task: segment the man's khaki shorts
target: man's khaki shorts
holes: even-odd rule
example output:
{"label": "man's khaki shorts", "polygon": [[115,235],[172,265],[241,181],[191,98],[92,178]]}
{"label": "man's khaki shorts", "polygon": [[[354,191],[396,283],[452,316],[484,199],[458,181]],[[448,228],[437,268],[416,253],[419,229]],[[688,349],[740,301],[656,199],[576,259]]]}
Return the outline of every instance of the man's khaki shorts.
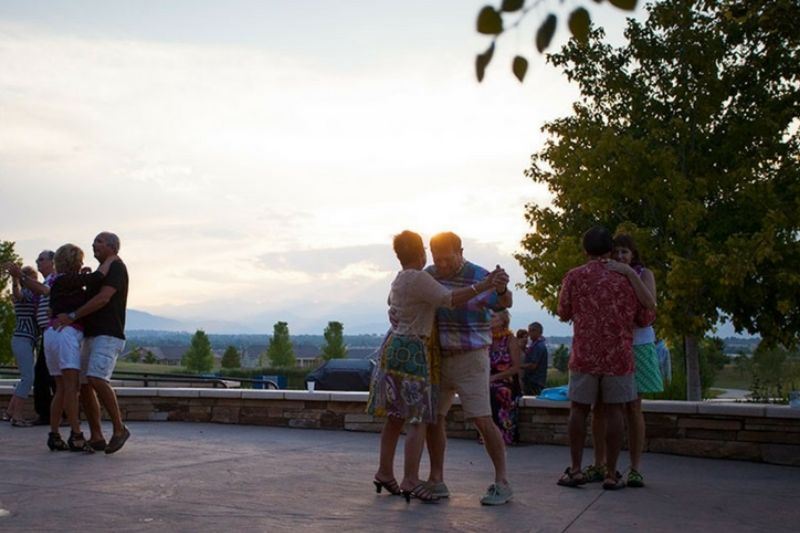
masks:
{"label": "man's khaki shorts", "polygon": [[465,418],[470,419],[491,415],[490,395],[489,390],[490,366],[488,347],[480,349],[458,353],[453,355],[443,355],[442,360],[440,385],[441,390],[438,411],[439,415],[446,416],[453,402],[454,394],[458,392]]}
{"label": "man's khaki shorts", "polygon": [[619,376],[588,374],[570,371],[569,380],[568,397],[573,402],[592,405],[599,402],[610,404],[626,403],[635,400],[638,396],[634,374]]}

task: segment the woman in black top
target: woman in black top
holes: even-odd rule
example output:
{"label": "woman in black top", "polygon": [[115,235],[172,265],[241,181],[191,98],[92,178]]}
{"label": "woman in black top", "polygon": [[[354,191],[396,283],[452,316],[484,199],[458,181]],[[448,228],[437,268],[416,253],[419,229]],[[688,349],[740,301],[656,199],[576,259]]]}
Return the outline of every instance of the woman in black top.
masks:
{"label": "woman in black top", "polygon": [[[50,421],[51,429],[48,440],[48,447],[52,450],[93,451],[81,430],[79,416],[80,359],[83,336],[83,325],[78,321],[68,326],[57,327],[53,318],[50,326],[44,333],[45,354],[49,371],[56,381],[56,392],[52,400]],[[50,304],[51,318],[61,313],[71,313],[87,302],[89,298],[85,288],[101,283],[116,256],[109,258],[93,273],[81,273],[84,254],[80,248],[71,244],[65,244],[57,250],[54,258],[57,275],[50,289]],[[66,444],[62,439],[58,430],[62,411],[66,413],[71,429],[71,435]]]}

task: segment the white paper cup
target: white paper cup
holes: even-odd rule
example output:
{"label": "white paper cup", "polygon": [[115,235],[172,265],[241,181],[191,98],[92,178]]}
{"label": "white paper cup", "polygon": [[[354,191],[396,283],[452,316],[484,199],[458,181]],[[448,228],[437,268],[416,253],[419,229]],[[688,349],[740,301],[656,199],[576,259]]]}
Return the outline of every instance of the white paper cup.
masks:
{"label": "white paper cup", "polygon": [[315,388],[315,381],[307,381],[307,390],[310,392],[314,392]]}

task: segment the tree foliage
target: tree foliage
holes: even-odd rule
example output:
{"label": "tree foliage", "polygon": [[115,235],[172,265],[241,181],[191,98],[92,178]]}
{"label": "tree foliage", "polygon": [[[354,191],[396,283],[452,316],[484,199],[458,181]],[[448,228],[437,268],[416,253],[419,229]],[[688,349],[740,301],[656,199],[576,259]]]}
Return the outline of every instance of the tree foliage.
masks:
{"label": "tree foliage", "polygon": [[[8,364],[13,360],[13,356],[11,352],[11,340],[15,327],[16,321],[10,287],[10,277],[4,269],[0,268],[0,360],[0,364]],[[14,242],[0,240],[0,267],[4,264],[9,262],[18,263],[22,260],[14,251]]]}
{"label": "tree foliage", "polygon": [[288,326],[287,322],[279,321],[274,326],[273,335],[269,343],[267,351],[267,355],[273,366],[278,367],[295,367],[296,361],[290,337]]}
{"label": "tree foliage", "polygon": [[225,351],[221,360],[221,367],[228,369],[241,368],[241,359],[239,351],[233,346],[228,346]]}
{"label": "tree foliage", "polygon": [[[476,56],[476,75],[479,82],[483,80],[486,69],[493,57],[497,40],[503,33],[517,28],[532,10],[546,4],[547,0],[502,0],[499,7],[488,5],[481,8],[477,15],[476,26],[477,32],[492,37],[491,43],[487,49]],[[585,43],[588,39],[591,22],[590,12],[583,6],[574,7],[573,3],[567,19],[567,26],[572,36],[581,43]],[[549,47],[557,29],[559,19],[556,13],[549,11],[538,26],[532,41],[538,52],[542,53]],[[516,55],[512,63],[512,72],[520,82],[524,81],[529,61],[521,55]],[[636,8],[637,0],[609,0],[610,4],[622,10],[632,11]],[[505,16],[514,20],[507,26]]]}
{"label": "tree foliage", "polygon": [[768,345],[796,346],[800,333],[800,244],[800,139],[798,135],[798,107],[800,103],[800,58],[796,25],[800,10],[798,0],[759,0],[740,5],[708,0],[667,0],[647,7],[650,15],[644,24],[629,19],[625,35],[629,44],[617,49],[602,42],[603,30],[592,30],[585,45],[574,40],[548,59],[580,87],[581,96],[570,115],[545,124],[548,140],[525,173],[535,182],[546,184],[553,196],[552,205],[527,205],[526,218],[534,229],[523,240],[524,253],[517,256],[526,273],[525,289],[554,313],[559,289],[564,272],[583,261],[579,238],[586,229],[598,223],[633,235],[648,267],[656,274],[659,332],[690,343],[688,379],[691,400],[699,396],[698,341],[721,320],[729,319],[737,331],[760,335]]}
{"label": "tree foliage", "polygon": [[565,374],[568,370],[569,353],[569,349],[562,343],[553,353],[552,359],[553,367]]}
{"label": "tree foliage", "polygon": [[343,336],[343,323],[332,320],[325,329],[324,334],[325,343],[323,345],[321,351],[323,360],[328,360],[332,359],[345,358],[347,354],[347,348],[344,343]]}
{"label": "tree foliage", "polygon": [[184,355],[182,359],[182,364],[187,370],[195,372],[209,372],[213,369],[214,363],[213,355],[208,337],[203,330],[197,330],[192,338],[189,350]]}

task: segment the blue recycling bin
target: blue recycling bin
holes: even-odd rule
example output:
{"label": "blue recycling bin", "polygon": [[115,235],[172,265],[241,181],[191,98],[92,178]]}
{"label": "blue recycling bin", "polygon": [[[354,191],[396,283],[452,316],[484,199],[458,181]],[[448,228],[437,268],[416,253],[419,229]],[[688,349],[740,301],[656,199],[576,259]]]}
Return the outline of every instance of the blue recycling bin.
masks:
{"label": "blue recycling bin", "polygon": [[255,376],[255,380],[252,385],[254,389],[265,389],[270,388],[267,382],[271,382],[277,385],[278,389],[285,389],[287,385],[287,377],[283,375],[261,375],[259,376]]}

